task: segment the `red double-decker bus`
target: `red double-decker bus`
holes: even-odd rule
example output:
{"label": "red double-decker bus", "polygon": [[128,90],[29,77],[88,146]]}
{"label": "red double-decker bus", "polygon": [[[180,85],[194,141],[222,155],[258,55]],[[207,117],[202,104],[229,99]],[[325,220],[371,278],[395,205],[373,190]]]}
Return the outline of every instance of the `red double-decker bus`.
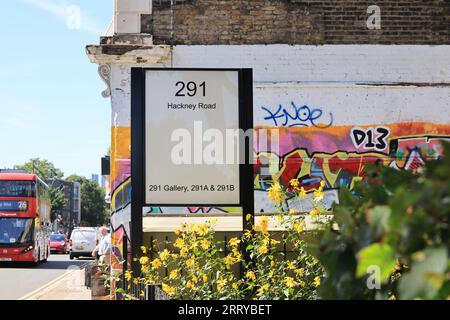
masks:
{"label": "red double-decker bus", "polygon": [[37,176],[33,174],[21,173],[0,173],[0,262],[10,261],[15,262],[30,262],[34,264],[47,261],[50,251],[51,220],[50,215],[51,206],[47,185]]}

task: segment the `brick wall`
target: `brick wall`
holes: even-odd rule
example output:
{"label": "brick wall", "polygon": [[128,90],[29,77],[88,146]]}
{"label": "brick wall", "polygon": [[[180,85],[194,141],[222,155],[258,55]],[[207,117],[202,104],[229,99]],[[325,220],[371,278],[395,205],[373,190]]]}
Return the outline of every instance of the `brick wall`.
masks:
{"label": "brick wall", "polygon": [[[151,30],[154,36],[154,42],[158,44],[272,44],[276,43],[297,44],[348,44],[353,43],[366,44],[450,44],[450,0],[376,0],[372,1],[348,0],[172,0],[172,5],[170,0],[153,0],[153,23]],[[369,5],[378,5],[381,10],[381,30],[368,30],[366,23],[370,15],[366,12]]]}

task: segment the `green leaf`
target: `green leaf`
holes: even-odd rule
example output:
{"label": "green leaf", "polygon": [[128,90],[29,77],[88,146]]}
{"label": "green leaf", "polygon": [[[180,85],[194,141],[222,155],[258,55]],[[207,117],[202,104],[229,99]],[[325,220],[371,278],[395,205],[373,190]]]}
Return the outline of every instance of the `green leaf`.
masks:
{"label": "green leaf", "polygon": [[356,274],[358,277],[362,277],[368,274],[368,270],[372,267],[378,267],[380,271],[380,279],[381,283],[386,283],[393,271],[397,261],[395,255],[395,251],[392,247],[387,244],[375,243],[359,251],[357,255],[358,263]]}
{"label": "green leaf", "polygon": [[430,248],[425,250],[421,256],[423,258],[418,261],[413,262],[410,272],[406,274],[400,279],[399,290],[399,295],[400,299],[413,299],[420,298],[431,299],[436,295],[443,285],[445,278],[445,273],[448,267],[448,254],[447,249],[443,246],[438,248]]}
{"label": "green leaf", "polygon": [[391,214],[391,210],[389,206],[377,206],[368,211],[368,221],[370,224],[375,230],[374,229],[376,236],[380,236],[385,232],[388,230],[389,224],[389,218]]}

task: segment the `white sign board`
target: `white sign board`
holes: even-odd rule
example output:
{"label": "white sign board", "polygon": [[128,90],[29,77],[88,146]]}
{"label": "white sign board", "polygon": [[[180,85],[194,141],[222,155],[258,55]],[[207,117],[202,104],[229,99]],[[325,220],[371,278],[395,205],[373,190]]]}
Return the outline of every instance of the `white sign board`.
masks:
{"label": "white sign board", "polygon": [[[238,130],[239,126],[239,71],[209,70],[146,70],[145,77],[145,173],[145,200],[146,204],[171,205],[234,204],[239,205],[239,164],[238,160],[239,140],[226,141],[227,133]],[[226,158],[231,147],[236,154],[234,162]]]}

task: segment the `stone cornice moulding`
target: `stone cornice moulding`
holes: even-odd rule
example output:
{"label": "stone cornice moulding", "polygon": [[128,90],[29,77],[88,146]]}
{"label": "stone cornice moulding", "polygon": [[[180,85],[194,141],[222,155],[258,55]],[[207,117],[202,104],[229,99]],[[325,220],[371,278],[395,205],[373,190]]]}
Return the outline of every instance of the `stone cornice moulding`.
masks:
{"label": "stone cornice moulding", "polygon": [[142,63],[149,64],[156,64],[164,62],[170,59],[172,50],[170,45],[158,45],[121,43],[117,43],[94,45],[86,45],[86,53],[92,63],[95,63],[100,65],[107,64],[138,64]]}

